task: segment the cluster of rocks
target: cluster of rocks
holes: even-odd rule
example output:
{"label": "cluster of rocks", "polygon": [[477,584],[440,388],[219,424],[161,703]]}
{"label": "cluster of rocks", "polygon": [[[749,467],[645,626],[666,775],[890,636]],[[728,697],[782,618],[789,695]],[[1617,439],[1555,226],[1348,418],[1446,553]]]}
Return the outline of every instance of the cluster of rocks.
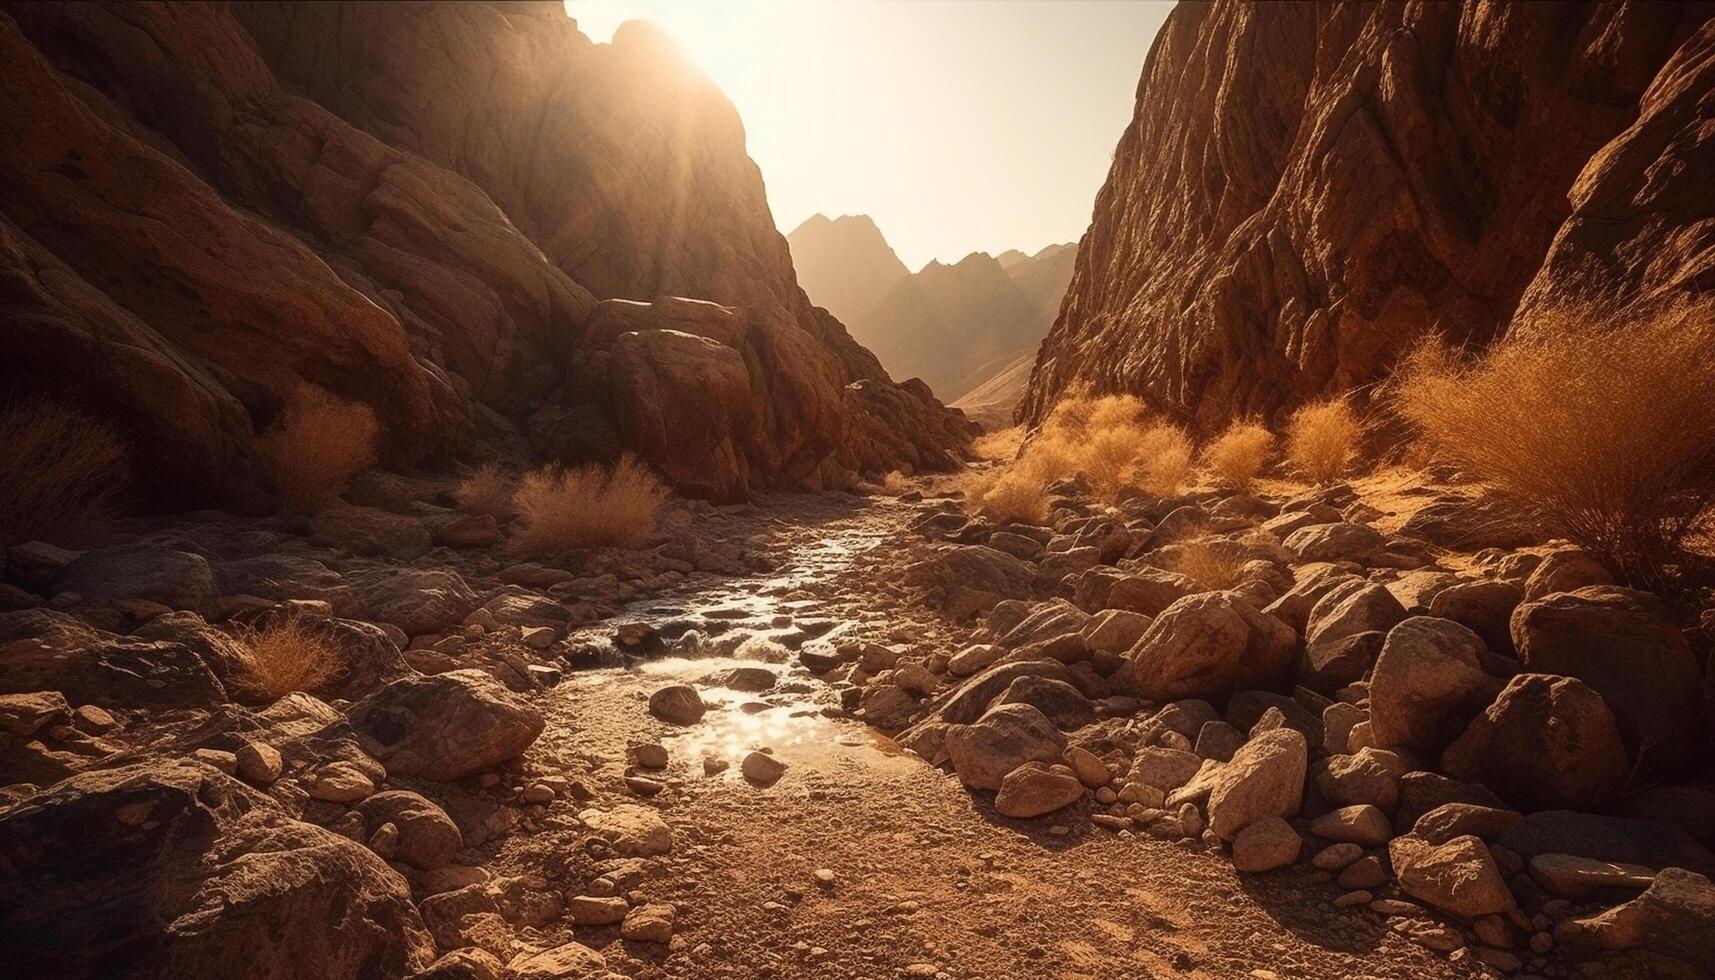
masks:
{"label": "cluster of rocks", "polygon": [[[981,617],[976,643],[957,650],[855,641],[807,647],[800,659],[840,689],[845,706],[975,790],[995,791],[994,812],[1005,818],[1037,818],[1077,806],[1090,823],[1113,831],[1229,848],[1237,869],[1256,873],[1303,863],[1337,889],[1334,905],[1366,909],[1424,945],[1501,970],[1557,970],[1550,953],[1674,958],[1698,970],[1715,970],[1714,949],[1661,926],[1715,922],[1715,786],[1709,782],[1705,676],[1691,644],[1658,597],[1618,586],[1591,557],[1561,545],[1486,549],[1444,568],[1436,540],[1479,537],[1480,506],[1446,496],[1395,536],[1374,529],[1379,514],[1342,486],[1283,500],[1222,492],[1096,507],[1073,482],[1058,486],[1050,527],[992,526],[944,501],[927,503],[916,527],[932,544],[906,577],[950,617]],[[1223,556],[1232,580],[1206,585],[1191,577],[1190,550]],[[1068,833],[1075,818],[1056,816],[1051,832]]]}
{"label": "cluster of rocks", "polygon": [[[638,888],[672,840],[660,817],[645,807],[602,809],[587,786],[556,768],[533,774],[522,757],[545,727],[533,695],[575,666],[616,660],[655,639],[623,626],[598,655],[576,642],[578,624],[611,615],[627,597],[767,564],[727,538],[726,509],[694,502],[671,514],[645,549],[589,549],[550,560],[521,562],[505,550],[503,524],[450,510],[447,481],[375,474],[360,479],[345,502],[305,520],[248,520],[210,512],[126,528],[117,543],[77,552],[34,541],[0,552],[0,855],[9,871],[0,906],[21,912],[23,972],[219,976],[232,955],[287,957],[315,975],[561,976],[603,973],[601,954],[574,941],[574,931],[608,927],[627,942],[668,943],[676,912]],[[313,694],[258,690],[247,644],[254,631],[289,618],[326,645],[340,663]],[[588,835],[593,862],[558,881],[492,874],[483,866],[505,836],[548,829]],[[780,778],[776,760],[743,761],[744,774],[759,785]]]}

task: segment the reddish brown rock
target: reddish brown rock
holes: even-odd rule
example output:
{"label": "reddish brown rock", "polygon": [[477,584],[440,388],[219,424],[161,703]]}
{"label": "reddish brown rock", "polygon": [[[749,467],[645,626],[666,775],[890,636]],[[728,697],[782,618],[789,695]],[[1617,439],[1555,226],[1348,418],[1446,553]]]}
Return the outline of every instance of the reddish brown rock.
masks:
{"label": "reddish brown rock", "polygon": [[1400,352],[1430,333],[1483,344],[1504,333],[1518,307],[1522,318],[1566,294],[1623,304],[1640,295],[1707,291],[1715,164],[1706,139],[1712,34],[1707,7],[1672,4],[1257,4],[1234,1],[1177,6],[1154,43],[1139,83],[1135,118],[1119,143],[1061,313],[1040,351],[1021,415],[1039,420],[1072,382],[1090,381],[1098,391],[1131,391],[1208,429],[1237,416],[1269,413],[1379,379]]}

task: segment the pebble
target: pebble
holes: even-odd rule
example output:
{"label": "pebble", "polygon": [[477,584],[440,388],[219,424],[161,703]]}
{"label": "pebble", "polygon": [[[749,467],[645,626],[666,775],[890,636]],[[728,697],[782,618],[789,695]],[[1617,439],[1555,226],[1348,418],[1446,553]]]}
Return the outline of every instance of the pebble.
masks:
{"label": "pebble", "polygon": [[831,888],[834,884],[837,877],[835,872],[829,868],[819,868],[814,871],[814,877],[819,885],[824,888]]}
{"label": "pebble", "polygon": [[325,766],[313,775],[307,789],[308,795],[314,799],[332,802],[354,802],[365,799],[374,793],[376,788],[368,776],[351,763],[340,761]]}
{"label": "pebble", "polygon": [[268,785],[273,783],[283,774],[284,760],[278,750],[265,743],[252,741],[242,745],[235,755],[235,760],[238,774],[247,781],[259,785]]}
{"label": "pebble", "polygon": [[605,897],[586,895],[579,895],[569,900],[568,912],[575,923],[581,925],[609,925],[620,922],[626,917],[631,907],[623,897]]}
{"label": "pebble", "polygon": [[753,751],[746,756],[741,764],[741,772],[745,779],[764,787],[771,786],[783,776],[789,767],[769,754],[759,751]]}

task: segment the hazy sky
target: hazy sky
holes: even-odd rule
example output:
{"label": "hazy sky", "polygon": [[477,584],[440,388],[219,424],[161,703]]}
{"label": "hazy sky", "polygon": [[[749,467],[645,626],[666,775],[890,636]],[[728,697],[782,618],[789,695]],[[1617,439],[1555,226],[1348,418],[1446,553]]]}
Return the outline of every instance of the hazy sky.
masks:
{"label": "hazy sky", "polygon": [[567,0],[567,9],[592,39],[605,42],[622,21],[644,17],[662,25],[734,101],[746,126],[749,152],[762,169],[775,222],[787,233],[812,214],[869,213],[906,264],[915,270],[932,258],[953,262],[972,251],[1035,250],[1051,242],[1074,241],[1084,232],[1115,145],[1132,113],[1134,90],[1149,46],[1172,4],[1137,0]]}

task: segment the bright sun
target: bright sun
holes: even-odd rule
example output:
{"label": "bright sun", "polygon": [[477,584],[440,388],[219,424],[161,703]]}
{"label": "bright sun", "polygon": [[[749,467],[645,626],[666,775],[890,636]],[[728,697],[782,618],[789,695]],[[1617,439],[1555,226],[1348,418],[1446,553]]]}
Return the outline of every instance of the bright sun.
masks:
{"label": "bright sun", "polygon": [[598,42],[608,42],[617,28],[628,20],[649,20],[665,30],[689,58],[726,91],[743,90],[759,71],[766,72],[778,52],[782,21],[793,15],[791,6],[756,0],[565,0],[565,7],[585,35]]}

